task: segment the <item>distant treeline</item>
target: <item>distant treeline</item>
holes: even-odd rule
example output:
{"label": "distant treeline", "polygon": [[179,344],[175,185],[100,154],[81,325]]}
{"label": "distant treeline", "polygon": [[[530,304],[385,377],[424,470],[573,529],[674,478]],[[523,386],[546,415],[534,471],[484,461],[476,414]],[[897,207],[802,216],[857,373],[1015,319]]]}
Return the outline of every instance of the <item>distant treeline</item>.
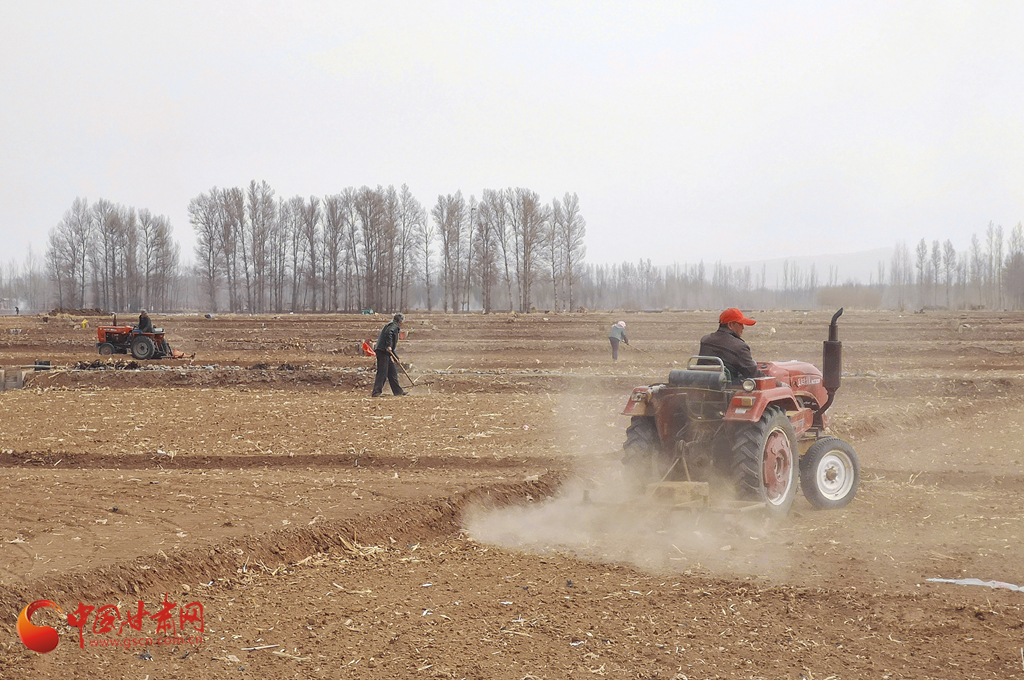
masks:
{"label": "distant treeline", "polygon": [[968,250],[956,251],[951,241],[922,240],[913,247],[898,242],[889,261],[879,261],[869,281],[840,280],[836,266],[825,271],[785,261],[780,278],[769,282],[765,268],[698,263],[655,267],[650,260],[617,264],[585,263],[586,222],[575,193],[546,203],[531,189],[483,190],[480,200],[457,193],[439,196],[428,212],[406,187],[349,188],[331,196],[278,198],[266,183],[253,181],[246,188],[210,189],[189,201],[190,225],[196,235],[194,266],[183,266],[168,218],[103,200],[91,204],[79,197],[52,230],[42,259],[30,250],[23,263],[0,264],[0,310],[98,307],[110,311],[134,311],[142,307],[162,311],[194,310],[257,313],[300,311],[339,312],[410,309],[465,311],[616,309],[771,308],[951,308],[1024,309],[1024,228],[1019,222],[1006,237],[1001,226],[990,223],[982,235],[973,234]]}
{"label": "distant treeline", "polygon": [[765,267],[732,267],[718,263],[656,267],[647,262],[587,266],[580,283],[580,304],[591,309],[614,309],[715,308],[734,306],[757,309],[835,307],[913,309],[932,308],[965,309],[1024,309],[1024,227],[1019,222],[1006,239],[1001,226],[990,223],[981,237],[973,234],[968,250],[958,252],[951,241],[921,240],[913,249],[904,242],[897,243],[890,261],[879,261],[869,281],[840,280],[836,266],[822,273],[813,264],[804,269],[789,261],[783,263],[781,280],[769,283]]}

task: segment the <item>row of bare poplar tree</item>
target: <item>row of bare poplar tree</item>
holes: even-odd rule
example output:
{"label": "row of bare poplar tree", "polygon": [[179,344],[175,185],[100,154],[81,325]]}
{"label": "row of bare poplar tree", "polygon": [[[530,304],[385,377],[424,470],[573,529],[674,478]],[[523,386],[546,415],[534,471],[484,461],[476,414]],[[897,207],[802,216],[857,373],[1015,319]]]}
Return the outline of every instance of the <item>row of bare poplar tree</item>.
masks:
{"label": "row of bare poplar tree", "polygon": [[246,312],[385,310],[440,307],[445,310],[555,308],[625,309],[698,308],[733,305],[761,308],[843,304],[860,307],[1024,309],[1024,224],[1006,232],[996,223],[972,237],[968,248],[957,250],[951,242],[921,240],[914,248],[900,241],[866,284],[850,281],[839,283],[837,271],[822,272],[787,262],[774,286],[769,286],[765,272],[720,263],[655,267],[650,261],[605,265],[585,264],[585,223],[574,193],[547,204],[529,189],[483,190],[481,201],[458,193],[440,196],[428,213],[406,187],[351,188],[327,197],[279,199],[265,182],[253,182],[245,189],[213,189],[194,198],[189,205],[190,222],[197,235],[196,264],[182,271],[168,218],[101,200],[91,205],[79,197],[50,232],[44,260],[47,277],[42,277],[31,250],[23,273],[14,261],[0,272],[0,308],[32,307],[37,299],[64,308],[98,307],[109,310],[202,308]]}
{"label": "row of bare poplar tree", "polygon": [[77,198],[49,234],[45,260],[54,287],[57,307],[77,309],[91,305],[106,310],[135,310],[146,307],[167,308],[172,294],[172,285],[178,278],[180,247],[173,238],[170,222],[165,216],[154,215],[147,209],[138,210],[101,199],[90,206],[85,198]]}
{"label": "row of bare poplar tree", "polygon": [[351,311],[368,308],[391,310],[415,307],[460,311],[474,307],[528,311],[535,303],[534,286],[547,285],[556,308],[574,308],[585,251],[584,240],[586,225],[575,193],[545,204],[537,193],[525,188],[485,189],[480,200],[464,198],[461,192],[439,196],[429,213],[405,186],[347,188],[330,196],[275,198],[273,189],[265,182],[251,181],[247,188],[212,189],[190,200],[189,217],[196,234],[196,270],[208,308],[255,313],[292,310]]}

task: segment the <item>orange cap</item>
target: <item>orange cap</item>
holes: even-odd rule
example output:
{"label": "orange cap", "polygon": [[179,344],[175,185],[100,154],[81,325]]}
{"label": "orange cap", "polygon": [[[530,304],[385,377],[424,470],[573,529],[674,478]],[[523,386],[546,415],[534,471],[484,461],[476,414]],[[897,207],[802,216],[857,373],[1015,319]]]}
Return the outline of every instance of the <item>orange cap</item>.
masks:
{"label": "orange cap", "polygon": [[753,325],[757,322],[752,319],[745,317],[743,313],[737,308],[728,308],[721,313],[719,318],[720,324],[729,324],[727,323],[737,322],[747,326]]}

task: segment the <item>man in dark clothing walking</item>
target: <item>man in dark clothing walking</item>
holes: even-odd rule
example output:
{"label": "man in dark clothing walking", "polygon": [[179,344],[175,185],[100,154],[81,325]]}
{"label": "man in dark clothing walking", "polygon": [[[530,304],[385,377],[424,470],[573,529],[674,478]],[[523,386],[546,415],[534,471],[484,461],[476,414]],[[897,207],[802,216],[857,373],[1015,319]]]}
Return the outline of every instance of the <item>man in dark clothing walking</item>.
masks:
{"label": "man in dark clothing walking", "polygon": [[613,360],[617,360],[620,342],[628,345],[629,343],[628,339],[625,333],[625,329],[626,325],[624,321],[619,321],[611,327],[609,334],[609,338]]}
{"label": "man in dark clothing walking", "polygon": [[401,324],[404,320],[404,314],[396,313],[391,321],[382,328],[374,349],[376,354],[377,368],[375,380],[371,397],[377,397],[381,396],[385,381],[389,382],[393,394],[402,397],[405,393],[398,380],[398,371],[395,363],[397,359],[396,351]]}
{"label": "man in dark clothing walking", "polygon": [[748,378],[764,376],[753,359],[749,345],[741,339],[745,326],[755,325],[756,321],[746,317],[738,308],[728,308],[721,313],[719,319],[720,324],[717,331],[702,337],[699,352],[700,356],[712,356],[721,358],[731,375],[732,380],[741,380]]}

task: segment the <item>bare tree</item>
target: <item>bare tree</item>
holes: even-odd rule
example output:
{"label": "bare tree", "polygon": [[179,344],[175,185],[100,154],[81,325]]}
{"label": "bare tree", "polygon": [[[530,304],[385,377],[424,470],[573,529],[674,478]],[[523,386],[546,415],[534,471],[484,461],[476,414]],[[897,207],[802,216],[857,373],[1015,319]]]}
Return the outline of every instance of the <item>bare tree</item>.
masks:
{"label": "bare tree", "polygon": [[398,303],[398,308],[403,310],[407,307],[410,288],[412,284],[412,278],[416,268],[414,253],[417,243],[417,239],[421,231],[420,224],[426,220],[425,210],[420,203],[412,194],[407,185],[402,184],[399,195],[399,216],[398,220],[399,236],[398,248],[400,265],[397,274],[400,292]]}
{"label": "bare tree", "polygon": [[427,218],[423,213],[422,218],[417,226],[417,240],[419,248],[419,255],[422,259],[422,271],[427,310],[432,312],[432,274],[433,270],[432,259],[432,245],[436,234],[434,222]]}
{"label": "bare tree", "polygon": [[76,198],[71,207],[49,234],[49,248],[45,257],[52,278],[58,287],[58,301],[60,307],[80,308],[84,306],[88,256],[93,225],[89,208],[85,198]]}
{"label": "bare tree", "polygon": [[511,219],[516,258],[516,268],[519,287],[518,293],[520,311],[528,312],[532,306],[532,286],[536,277],[536,270],[538,266],[538,249],[541,245],[542,229],[547,220],[547,208],[541,202],[538,193],[524,188],[518,188],[505,195],[511,199],[507,209]]}
{"label": "bare tree", "polygon": [[586,249],[584,241],[586,233],[586,222],[581,213],[577,194],[565,192],[561,207],[562,213],[559,227],[564,255],[564,278],[568,287],[568,307],[570,311],[576,309],[576,301],[574,295],[574,285],[578,282],[580,274],[580,268],[585,258]]}
{"label": "bare tree", "polygon": [[559,286],[564,275],[564,257],[562,253],[561,232],[559,226],[561,218],[561,205],[557,198],[552,201],[551,209],[547,212],[551,218],[542,225],[541,234],[545,263],[548,267],[549,281],[551,285],[553,300],[553,306],[556,312],[559,308]]}
{"label": "bare tree", "polygon": [[462,288],[461,309],[465,311],[469,310],[471,303],[473,282],[474,240],[475,231],[474,227],[478,206],[475,196],[471,195],[468,203],[468,207],[463,214],[463,221],[460,227],[461,236],[460,241],[460,249],[463,255],[464,262],[462,266]]}
{"label": "bare tree", "polygon": [[943,245],[943,265],[945,274],[944,279],[946,290],[946,306],[951,308],[951,298],[950,294],[957,263],[957,253],[951,241],[947,239]]}
{"label": "bare tree", "polygon": [[64,221],[67,227],[68,249],[68,255],[72,264],[72,273],[76,288],[72,305],[84,307],[87,276],[87,265],[90,245],[93,234],[93,223],[86,198],[75,198],[69,213],[65,214]]}
{"label": "bare tree", "polygon": [[194,253],[196,259],[194,267],[207,298],[211,312],[217,311],[217,295],[222,266],[222,251],[220,245],[220,207],[217,197],[218,191],[215,186],[210,193],[201,194],[190,201],[188,208],[190,222],[196,234],[196,242]]}
{"label": "bare tree", "polygon": [[924,296],[927,288],[926,275],[926,265],[928,261],[928,249],[926,241],[922,237],[916,248],[916,265],[918,272],[917,278],[918,300],[920,308],[924,306]]}
{"label": "bare tree", "polygon": [[286,210],[282,211],[282,226],[287,242],[289,266],[288,270],[291,277],[290,288],[291,292],[290,311],[298,311],[300,307],[300,295],[301,289],[300,282],[303,277],[303,264],[305,260],[305,242],[302,236],[302,213],[305,203],[303,196],[295,196],[287,201]]}
{"label": "bare tree", "polygon": [[289,222],[289,203],[279,196],[276,206],[269,242],[269,278],[270,306],[274,311],[279,313],[284,310],[284,303],[286,296],[286,286],[291,276],[288,256],[290,243]]}
{"label": "bare tree", "polygon": [[45,258],[50,277],[57,287],[58,303],[58,308],[65,308],[65,299],[68,307],[74,307],[73,298],[75,288],[73,267],[74,263],[70,255],[69,242],[66,228],[62,222],[49,231],[48,246]]}
{"label": "bare tree", "polygon": [[[518,260],[516,245],[517,241],[514,236],[513,219],[509,208],[514,199],[513,189],[502,191],[491,194],[492,208],[496,238],[501,251],[503,271],[509,310],[514,309],[513,283],[516,271],[516,264]],[[518,281],[516,280],[516,288],[518,288]]]}
{"label": "bare tree", "polygon": [[323,204],[323,218],[324,226],[323,233],[325,257],[328,267],[324,272],[325,284],[325,309],[332,311],[338,311],[339,294],[341,279],[341,262],[344,252],[345,224],[345,213],[340,193],[325,197]]}
{"label": "bare tree", "polygon": [[217,195],[219,227],[219,244],[227,282],[229,311],[235,312],[240,309],[239,281],[241,277],[239,262],[240,254],[246,251],[243,235],[243,228],[245,211],[243,191],[238,187],[221,190]]}
{"label": "bare tree", "polygon": [[355,208],[356,194],[354,188],[347,188],[337,195],[336,206],[341,215],[335,219],[340,219],[343,262],[338,266],[342,273],[342,281],[340,285],[343,300],[341,304],[342,309],[349,311],[356,310],[361,302],[362,292],[362,271],[359,252],[361,237]]}
{"label": "bare tree", "polygon": [[271,254],[272,234],[276,220],[276,204],[274,200],[274,192],[265,181],[258,182],[251,180],[247,194],[247,205],[248,215],[247,226],[250,255],[248,259],[252,269],[252,281],[247,293],[249,309],[257,313],[266,312],[266,298],[269,272],[271,267]]}
{"label": "bare tree", "polygon": [[493,306],[493,290],[497,282],[498,268],[498,212],[504,209],[500,192],[485,189],[478,207],[476,217],[474,246],[475,254],[475,276],[480,285],[481,303],[485,313],[491,313]]}
{"label": "bare tree", "polygon": [[905,242],[899,242],[895,248],[890,269],[890,282],[896,293],[897,299],[897,307],[901,310],[905,310],[907,290],[913,275],[909,251]]}
{"label": "bare tree", "polygon": [[980,242],[976,234],[972,235],[970,250],[970,268],[969,279],[974,281],[977,287],[978,301],[983,303],[985,299],[985,280],[986,268],[985,263],[986,259],[982,253]]}
{"label": "bare tree", "polygon": [[139,264],[141,280],[141,293],[140,306],[145,308],[162,307],[166,305],[167,284],[177,268],[170,223],[168,217],[154,215],[147,209],[141,209],[138,214],[139,234]]}
{"label": "bare tree", "polygon": [[465,202],[460,191],[455,194],[441,195],[432,211],[432,216],[436,224],[441,246],[443,293],[443,310],[448,311],[450,302],[452,311],[457,311],[461,280],[460,258],[461,250],[461,235],[464,218]]}
{"label": "bare tree", "polygon": [[319,269],[321,237],[320,232],[321,213],[319,197],[311,196],[308,201],[297,203],[299,223],[298,224],[305,251],[305,260],[304,265],[306,276],[306,289],[311,293],[311,308],[314,312],[318,309]]}
{"label": "bare tree", "polygon": [[384,302],[385,281],[382,279],[384,266],[387,260],[386,245],[388,241],[384,200],[380,187],[376,190],[363,186],[355,195],[354,208],[359,224],[362,241],[362,254],[364,281],[364,306],[379,310]]}

